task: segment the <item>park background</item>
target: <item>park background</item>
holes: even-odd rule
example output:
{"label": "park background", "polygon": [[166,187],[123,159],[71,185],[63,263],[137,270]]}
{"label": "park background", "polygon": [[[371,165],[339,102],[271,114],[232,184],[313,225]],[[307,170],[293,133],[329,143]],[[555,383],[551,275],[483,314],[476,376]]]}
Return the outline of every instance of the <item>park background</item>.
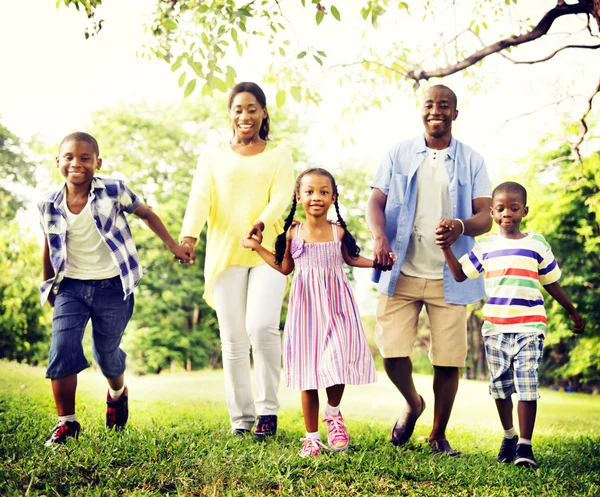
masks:
{"label": "park background", "polygon": [[[426,1],[348,0],[333,2],[129,1],[80,2],[36,0],[28,2],[0,1],[0,41],[4,49],[0,96],[0,355],[2,428],[0,484],[7,493],[86,494],[92,481],[104,492],[288,495],[348,493],[352,494],[503,495],[500,484],[515,480],[526,495],[597,495],[600,404],[597,394],[600,386],[600,191],[600,158],[597,128],[600,61],[597,18],[577,12],[577,6],[599,10],[595,2],[509,1]],[[381,370],[377,387],[349,389],[345,411],[355,416],[356,446],[341,463],[326,459],[323,477],[313,463],[295,461],[297,438],[303,433],[296,396],[282,391],[282,456],[274,443],[258,449],[248,441],[238,446],[227,440],[216,317],[202,299],[202,256],[193,267],[176,265],[158,239],[137,220],[130,219],[145,274],[136,295],[136,311],[124,339],[136,412],[128,440],[90,432],[101,426],[102,378],[93,370],[82,375],[79,404],[86,430],[80,453],[49,456],[39,447],[54,417],[49,386],[42,376],[50,341],[51,309],[39,307],[37,286],[41,278],[41,238],[35,203],[51,184],[60,183],[54,160],[61,137],[78,129],[97,136],[104,161],[101,173],[122,178],[159,214],[174,236],[178,234],[198,153],[204,145],[229,137],[225,91],[238,81],[254,80],[266,89],[274,138],[292,147],[297,171],[314,166],[329,168],[338,179],[343,213],[366,255],[373,248],[363,219],[369,182],[385,152],[396,142],[421,132],[418,103],[432,70],[451,67],[501,38],[531,32],[547,12],[559,13],[546,34],[430,82],[447,84],[458,93],[459,115],[452,134],[484,154],[493,184],[512,178],[528,188],[530,211],[525,227],[545,234],[563,270],[562,286],[588,322],[585,336],[574,338],[568,318],[558,304],[546,299],[549,323],[540,381],[549,388],[542,393],[538,431],[543,472],[532,482],[520,472],[488,476],[486,467],[494,462],[499,426],[484,381],[486,373],[480,334],[481,304],[470,306],[468,375],[474,380],[461,383],[450,433],[468,455],[459,463],[430,459],[423,442],[431,411],[418,429],[416,451],[398,454],[389,448],[385,433],[403,406]],[[371,345],[377,296],[366,270],[351,272]],[[415,360],[421,389],[432,406],[426,336],[427,320],[423,319]],[[183,462],[182,447],[205,462],[191,468]],[[213,457],[206,452],[211,443],[217,444]],[[358,484],[339,477],[347,471]],[[168,435],[150,442],[157,430]],[[149,457],[149,442],[158,452]],[[252,467],[257,475],[244,481]],[[326,486],[333,476],[335,492]],[[85,346],[91,359],[89,333]],[[371,458],[372,445],[381,453]]]}

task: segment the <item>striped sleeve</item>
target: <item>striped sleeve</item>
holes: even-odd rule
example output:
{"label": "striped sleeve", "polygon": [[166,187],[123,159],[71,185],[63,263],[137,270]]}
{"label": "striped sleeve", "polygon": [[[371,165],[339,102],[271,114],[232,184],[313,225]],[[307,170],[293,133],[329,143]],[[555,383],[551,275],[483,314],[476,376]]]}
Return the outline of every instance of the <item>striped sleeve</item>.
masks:
{"label": "striped sleeve", "polygon": [[459,261],[466,276],[470,279],[474,279],[478,278],[483,271],[483,259],[481,245],[477,240],[472,250],[460,258]]}
{"label": "striped sleeve", "polygon": [[539,281],[543,286],[552,284],[559,280],[561,275],[561,271],[553,254],[550,246],[542,235],[537,234],[533,237],[542,244],[543,248],[540,252],[542,259],[538,266]]}

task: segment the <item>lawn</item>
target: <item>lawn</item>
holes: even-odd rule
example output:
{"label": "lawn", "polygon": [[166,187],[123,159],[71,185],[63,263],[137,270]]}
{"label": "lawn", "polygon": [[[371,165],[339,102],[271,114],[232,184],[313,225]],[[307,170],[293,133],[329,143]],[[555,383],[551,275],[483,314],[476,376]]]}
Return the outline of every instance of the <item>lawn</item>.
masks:
{"label": "lawn", "polygon": [[600,397],[542,390],[534,443],[535,454],[541,467],[536,470],[498,464],[495,459],[502,432],[485,382],[462,380],[447,437],[464,454],[459,459],[430,454],[426,439],[434,411],[430,376],[416,376],[415,381],[428,406],[415,431],[413,450],[394,448],[388,441],[389,429],[403,407],[402,399],[381,371],[377,385],[348,388],[341,406],[351,435],[351,447],[344,453],[328,453],[305,461],[296,456],[304,433],[298,393],[281,388],[282,407],[278,437],[265,443],[230,437],[220,370],[127,378],[130,391],[130,423],[124,433],[107,432],[103,427],[105,380],[94,371],[80,374],[78,397],[78,418],[84,428],[78,441],[52,451],[42,445],[56,419],[49,384],[42,369],[0,361],[0,495],[93,495],[310,496],[416,495],[422,496],[600,496]]}

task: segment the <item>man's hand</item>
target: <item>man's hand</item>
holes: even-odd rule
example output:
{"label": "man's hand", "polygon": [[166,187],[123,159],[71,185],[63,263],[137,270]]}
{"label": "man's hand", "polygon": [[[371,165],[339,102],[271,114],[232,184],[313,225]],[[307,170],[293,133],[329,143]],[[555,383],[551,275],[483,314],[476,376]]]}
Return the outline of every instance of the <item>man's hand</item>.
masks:
{"label": "man's hand", "polygon": [[451,247],[462,233],[463,229],[462,224],[456,220],[450,219],[442,219],[436,227],[435,234],[435,243],[442,249]]}
{"label": "man's hand", "polygon": [[396,260],[395,256],[390,247],[389,242],[385,236],[383,236],[375,239],[375,246],[373,256],[373,268],[378,270],[385,271],[391,270]]}

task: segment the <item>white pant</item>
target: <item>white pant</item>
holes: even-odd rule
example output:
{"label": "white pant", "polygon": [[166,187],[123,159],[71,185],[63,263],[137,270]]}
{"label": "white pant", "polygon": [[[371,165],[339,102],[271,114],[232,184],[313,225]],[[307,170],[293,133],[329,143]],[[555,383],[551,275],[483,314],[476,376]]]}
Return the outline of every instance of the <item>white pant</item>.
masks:
{"label": "white pant", "polygon": [[[227,404],[233,429],[251,429],[255,420],[255,404],[259,415],[277,415],[280,403],[277,398],[281,367],[281,340],[279,328],[280,315],[286,284],[286,277],[266,264],[251,268],[244,266],[231,266],[224,271],[214,283],[213,294],[220,332]],[[251,386],[250,345],[252,350],[256,381],[256,402],[254,401]]]}

